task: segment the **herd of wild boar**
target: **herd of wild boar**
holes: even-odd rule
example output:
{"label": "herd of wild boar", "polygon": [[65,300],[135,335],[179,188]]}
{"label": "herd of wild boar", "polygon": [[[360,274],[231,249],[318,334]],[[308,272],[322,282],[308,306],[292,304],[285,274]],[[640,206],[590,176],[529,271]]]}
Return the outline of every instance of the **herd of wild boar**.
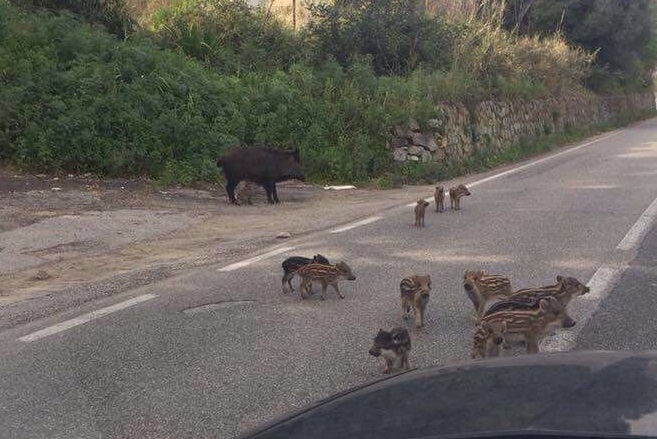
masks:
{"label": "herd of wild boar", "polygon": [[[498,356],[501,348],[508,349],[512,343],[524,342],[528,353],[538,352],[540,341],[557,328],[572,328],[576,323],[568,314],[567,307],[574,298],[589,292],[589,288],[572,277],[556,276],[556,284],[514,291],[509,277],[469,269],[463,276],[464,292],[473,304],[475,325],[471,355],[472,359]],[[232,203],[250,203],[251,185],[244,180],[260,184],[265,188],[269,203],[279,202],[276,190],[276,182],[292,178],[304,180],[299,165],[299,151],[276,151],[265,148],[234,148],[226,153],[217,163],[223,169],[226,176],[228,197]],[[403,278],[399,284],[403,325],[388,331],[380,329],[368,354],[385,359],[384,373],[390,373],[395,369],[410,369],[411,335],[405,327],[412,313],[417,330],[425,325],[425,312],[430,298],[431,276],[415,274]],[[294,291],[292,280],[296,275],[300,280],[298,289],[303,300],[310,294],[314,282],[321,285],[320,299],[324,300],[329,284],[341,299],[345,299],[338,286],[340,280],[357,280],[352,270],[343,260],[333,264],[324,256],[319,254],[311,258],[292,256],[282,263],[284,274],[282,280],[283,292]],[[451,210],[460,210],[460,199],[471,194],[466,186],[458,185],[448,190]],[[423,227],[426,210],[430,203],[420,198],[414,210],[416,227]],[[446,192],[442,185],[435,188],[434,198],[437,212],[443,212]]]}

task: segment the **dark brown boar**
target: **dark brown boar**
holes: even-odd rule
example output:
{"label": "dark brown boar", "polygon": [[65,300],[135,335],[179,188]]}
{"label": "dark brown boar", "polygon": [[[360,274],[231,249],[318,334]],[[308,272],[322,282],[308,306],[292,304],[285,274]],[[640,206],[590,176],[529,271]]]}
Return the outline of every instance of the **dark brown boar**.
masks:
{"label": "dark brown boar", "polygon": [[304,176],[300,168],[299,150],[279,150],[263,147],[238,147],[229,148],[217,162],[217,166],[223,169],[226,180],[226,190],[231,203],[236,203],[235,188],[241,180],[248,180],[260,185],[265,189],[269,203],[278,203],[279,199],[277,194],[276,183],[291,179],[304,180]]}

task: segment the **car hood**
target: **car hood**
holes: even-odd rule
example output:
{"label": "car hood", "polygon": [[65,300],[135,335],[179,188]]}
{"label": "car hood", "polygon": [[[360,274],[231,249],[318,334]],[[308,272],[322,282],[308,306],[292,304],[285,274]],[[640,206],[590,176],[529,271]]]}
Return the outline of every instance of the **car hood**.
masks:
{"label": "car hood", "polygon": [[540,354],[473,362],[451,366],[417,369],[387,378],[338,394],[297,413],[276,421],[242,437],[256,439],[333,439],[337,438],[382,439],[485,435],[507,432],[563,432],[657,436],[657,352],[574,352],[555,354]]}

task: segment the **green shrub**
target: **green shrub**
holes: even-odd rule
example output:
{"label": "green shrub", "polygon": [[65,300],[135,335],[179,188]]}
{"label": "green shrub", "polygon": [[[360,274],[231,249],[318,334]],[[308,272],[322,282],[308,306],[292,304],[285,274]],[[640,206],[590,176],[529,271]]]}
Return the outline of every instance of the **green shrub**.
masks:
{"label": "green shrub", "polygon": [[179,0],[170,6],[161,8],[152,15],[150,27],[159,43],[166,47],[179,49],[184,53],[200,60],[220,73],[239,74],[245,72],[263,72],[287,67],[298,58],[299,46],[294,33],[283,25],[273,16],[258,8],[251,8],[245,0]]}
{"label": "green shrub", "polygon": [[211,75],[183,57],[158,49],[147,41],[118,42],[112,36],[79,23],[68,15],[53,16],[49,13],[21,14],[3,5],[0,10],[9,30],[0,36],[0,61],[3,85],[0,90],[0,149],[3,159],[10,159],[21,167],[47,171],[93,172],[103,175],[140,174],[161,175],[170,164],[191,164],[194,170],[194,178],[211,177],[203,163],[219,154],[223,147],[236,141],[245,129],[236,122],[237,104],[244,88],[234,80]]}
{"label": "green shrub", "polygon": [[370,56],[375,73],[381,75],[407,74],[423,64],[433,69],[447,70],[450,65],[455,32],[455,27],[449,25],[439,17],[432,17],[419,13],[405,0],[345,0],[332,3],[318,3],[309,6],[310,20],[303,32],[303,36],[305,48],[316,62],[322,63],[330,56],[344,66],[348,66],[355,56]]}

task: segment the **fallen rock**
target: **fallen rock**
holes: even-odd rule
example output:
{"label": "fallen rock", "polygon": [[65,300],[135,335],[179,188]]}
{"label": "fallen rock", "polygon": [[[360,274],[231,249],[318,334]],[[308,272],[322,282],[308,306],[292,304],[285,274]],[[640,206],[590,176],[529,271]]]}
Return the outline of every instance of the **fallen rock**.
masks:
{"label": "fallen rock", "polygon": [[408,146],[408,141],[409,140],[404,137],[394,137],[390,142],[390,147],[393,148],[400,148]]}
{"label": "fallen rock", "polygon": [[432,136],[420,133],[414,133],[412,139],[414,144],[421,146],[431,151],[434,151],[439,148],[435,140]]}
{"label": "fallen rock", "polygon": [[407,148],[398,148],[393,150],[393,157],[394,161],[401,162],[403,162],[407,160],[408,156],[408,152]]}
{"label": "fallen rock", "polygon": [[408,124],[408,129],[412,131],[419,131],[420,129],[419,123],[415,120],[416,119],[410,118]]}
{"label": "fallen rock", "polygon": [[287,239],[291,237],[291,234],[288,232],[281,232],[276,235],[277,240],[278,239]]}
{"label": "fallen rock", "polygon": [[408,148],[408,153],[411,155],[415,156],[419,156],[425,151],[423,147],[413,145]]}
{"label": "fallen rock", "polygon": [[445,160],[446,156],[445,150],[443,149],[439,149],[435,151],[433,155],[434,156],[434,160],[438,162],[442,162]]}
{"label": "fallen rock", "polygon": [[414,161],[417,162],[421,159],[417,156],[414,156],[412,155],[408,157],[409,162],[410,161]]}
{"label": "fallen rock", "polygon": [[54,191],[60,191],[63,189],[59,187],[52,187],[51,190]]}

